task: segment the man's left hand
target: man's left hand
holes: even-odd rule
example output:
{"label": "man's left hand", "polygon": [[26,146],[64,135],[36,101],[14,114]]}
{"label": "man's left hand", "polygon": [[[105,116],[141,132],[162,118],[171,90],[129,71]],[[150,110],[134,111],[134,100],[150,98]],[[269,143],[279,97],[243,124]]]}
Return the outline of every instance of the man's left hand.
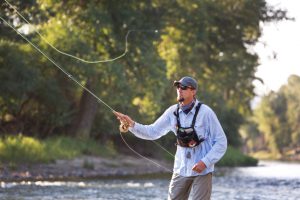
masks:
{"label": "man's left hand", "polygon": [[203,161],[200,161],[194,165],[192,169],[193,170],[199,173],[201,173],[206,167],[206,166]]}

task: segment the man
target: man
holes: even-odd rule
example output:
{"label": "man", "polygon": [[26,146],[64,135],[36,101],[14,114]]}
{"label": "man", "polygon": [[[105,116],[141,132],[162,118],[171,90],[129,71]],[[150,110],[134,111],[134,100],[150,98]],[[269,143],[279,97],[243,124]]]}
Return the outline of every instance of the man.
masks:
{"label": "man", "polygon": [[177,149],[174,164],[173,175],[169,187],[168,200],[183,200],[189,198],[190,191],[192,191],[192,199],[210,199],[212,187],[212,173],[214,170],[214,164],[221,159],[227,148],[227,140],[223,130],[213,110],[208,106],[200,102],[196,99],[197,83],[195,79],[186,76],[173,83],[177,88],[177,97],[178,105],[174,105],[170,107],[151,125],[143,125],[134,121],[128,116],[118,112],[114,112],[120,122],[129,126],[129,130],[136,136],[143,139],[152,140],[157,139],[171,131],[174,132],[177,138]]}

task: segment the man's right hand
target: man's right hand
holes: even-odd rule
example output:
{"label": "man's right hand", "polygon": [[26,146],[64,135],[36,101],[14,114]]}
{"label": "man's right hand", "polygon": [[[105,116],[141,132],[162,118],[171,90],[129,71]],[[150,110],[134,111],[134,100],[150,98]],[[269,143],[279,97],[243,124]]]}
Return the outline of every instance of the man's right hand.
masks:
{"label": "man's right hand", "polygon": [[130,127],[134,127],[135,122],[128,116],[119,112],[114,111],[113,113],[115,114],[117,118],[120,122],[121,123],[130,125],[128,126]]}

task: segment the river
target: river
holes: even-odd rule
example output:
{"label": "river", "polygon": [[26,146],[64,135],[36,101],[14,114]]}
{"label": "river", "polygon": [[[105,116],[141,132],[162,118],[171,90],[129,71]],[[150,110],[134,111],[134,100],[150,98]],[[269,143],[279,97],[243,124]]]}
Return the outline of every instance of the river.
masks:
{"label": "river", "polygon": [[[1,182],[0,195],[0,200],[25,200],[34,199],[47,200],[58,199],[111,200],[158,200],[167,199],[166,195],[168,190],[169,178],[154,178],[134,178],[76,181],[55,181],[51,182],[47,181],[27,182]],[[263,161],[256,167],[217,168],[213,180],[213,187],[212,200],[275,200],[279,199],[290,200],[300,200],[300,163],[292,163]]]}

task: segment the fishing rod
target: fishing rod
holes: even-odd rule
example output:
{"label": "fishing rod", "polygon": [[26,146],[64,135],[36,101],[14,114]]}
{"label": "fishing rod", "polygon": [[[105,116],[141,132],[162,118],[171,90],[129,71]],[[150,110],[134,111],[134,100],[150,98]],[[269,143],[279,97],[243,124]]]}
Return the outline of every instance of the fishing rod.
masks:
{"label": "fishing rod", "polygon": [[[41,50],[25,36],[19,31],[15,28],[8,22],[3,18],[0,15],[0,19],[4,22],[17,33],[33,47],[44,56],[61,71],[69,78],[82,88],[82,89],[86,91],[95,98],[96,98],[98,103],[102,103],[104,105],[110,110],[114,113],[116,113],[117,112],[100,98],[87,88],[78,81],[73,75],[68,72],[63,68],[59,65],[51,58],[45,53]],[[136,151],[132,148],[130,146],[125,140],[122,135],[121,131],[120,130],[120,135],[123,141],[131,151],[132,151],[137,155],[142,158],[147,160],[147,161],[151,162],[157,166],[158,166],[172,173],[173,172],[169,169],[150,159],[142,155]],[[168,153],[174,157],[175,156],[160,145],[154,141],[151,142],[153,142]],[[124,126],[124,124],[119,125],[122,126]]]}

